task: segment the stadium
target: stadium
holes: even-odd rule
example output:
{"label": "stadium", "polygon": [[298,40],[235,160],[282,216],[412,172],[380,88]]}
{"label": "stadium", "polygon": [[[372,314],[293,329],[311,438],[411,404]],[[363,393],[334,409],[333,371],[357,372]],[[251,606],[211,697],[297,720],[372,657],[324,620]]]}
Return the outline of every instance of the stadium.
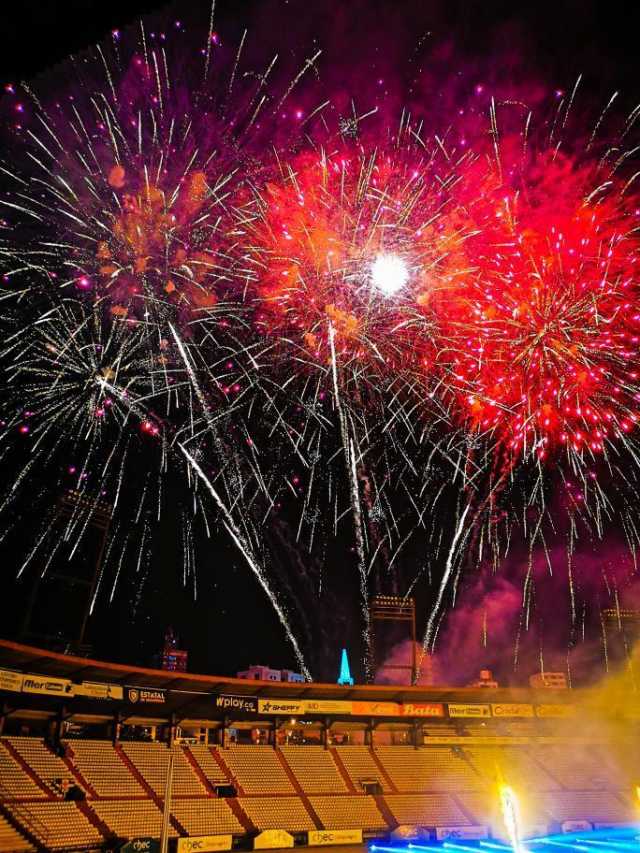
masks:
{"label": "stadium", "polygon": [[563,835],[564,841],[547,841],[570,850],[576,833],[592,834],[594,847],[576,842],[576,849],[626,849],[637,830],[637,773],[640,745],[640,706],[628,696],[612,697],[595,727],[588,695],[566,689],[434,688],[275,682],[194,675],[98,662],[2,641],[0,645],[1,714],[0,719],[0,850],[156,850],[164,837],[176,850],[240,850],[372,843],[374,847],[441,844],[454,849],[508,849],[509,836],[501,802],[506,788],[519,800],[518,833],[522,841]]}
{"label": "stadium", "polygon": [[640,109],[640,54],[629,2],[610,0],[99,0],[0,1],[0,853],[175,853],[329,848],[342,853],[628,853],[640,850]]}

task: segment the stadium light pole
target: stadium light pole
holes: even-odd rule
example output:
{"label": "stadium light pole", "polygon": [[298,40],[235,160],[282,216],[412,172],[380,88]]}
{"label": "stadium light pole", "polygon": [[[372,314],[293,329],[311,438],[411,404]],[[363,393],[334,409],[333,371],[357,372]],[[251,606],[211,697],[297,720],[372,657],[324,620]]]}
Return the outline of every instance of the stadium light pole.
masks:
{"label": "stadium light pole", "polygon": [[169,831],[170,816],[172,800],[174,762],[174,745],[172,744],[169,751],[169,755],[165,785],[162,824],[162,829],[160,843],[160,849],[161,853],[168,853]]}

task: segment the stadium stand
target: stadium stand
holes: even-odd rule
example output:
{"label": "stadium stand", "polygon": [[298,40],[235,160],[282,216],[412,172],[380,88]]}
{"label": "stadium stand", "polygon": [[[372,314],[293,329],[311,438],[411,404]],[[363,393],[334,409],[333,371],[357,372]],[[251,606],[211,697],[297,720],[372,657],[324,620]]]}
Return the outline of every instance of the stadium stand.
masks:
{"label": "stadium stand", "polygon": [[464,757],[448,747],[425,747],[418,749],[409,747],[379,746],[376,751],[388,774],[398,791],[402,792],[475,790],[482,786],[478,775]]}
{"label": "stadium stand", "polygon": [[344,796],[313,796],[309,798],[312,806],[326,829],[336,829],[361,827],[365,830],[388,829],[386,822],[377,807],[373,797],[362,795],[346,795]]}
{"label": "stadium stand", "polygon": [[33,851],[35,848],[24,838],[20,834],[1,814],[0,817],[0,851],[11,851],[11,853],[22,853],[22,851]]}
{"label": "stadium stand", "polygon": [[273,748],[266,746],[233,745],[221,752],[223,761],[228,765],[234,777],[245,794],[268,794],[272,793],[289,794],[294,794],[295,790],[284,769],[278,759]]}
{"label": "stadium stand", "polygon": [[492,784],[498,773],[509,780],[511,785],[521,790],[549,791],[559,789],[559,785],[538,763],[531,758],[524,748],[504,746],[499,749],[488,747],[468,748],[464,749],[465,754],[484,780],[489,780]]}
{"label": "stadium stand", "polygon": [[211,785],[224,784],[228,781],[222,769],[214,757],[209,747],[203,744],[191,744],[185,748],[189,751],[205,777]]}
{"label": "stadium stand", "polygon": [[539,795],[535,798],[540,804],[543,810],[554,819],[561,822],[567,820],[581,820],[587,814],[590,821],[601,822],[624,822],[629,819],[629,813],[620,799],[610,792],[579,791],[558,791]]}
{"label": "stadium stand", "polygon": [[232,834],[242,834],[245,830],[224,799],[213,799],[192,798],[173,801],[172,812],[189,835]]}
{"label": "stadium stand", "polygon": [[[160,743],[128,742],[122,744],[122,749],[148,785],[158,796],[163,796],[166,776],[168,757],[168,751],[165,745]],[[174,751],[174,790],[176,796],[202,796],[207,793],[191,767],[181,749]]]}
{"label": "stadium stand", "polygon": [[23,769],[14,759],[5,747],[4,743],[0,740],[0,789],[3,799],[32,799],[36,798],[47,799],[47,794]]}
{"label": "stadium stand", "polygon": [[351,745],[335,747],[336,752],[343,764],[356,790],[361,790],[361,782],[374,780],[379,782],[384,792],[391,790],[389,785],[373,757],[369,747],[360,745]]}
{"label": "stadium stand", "polygon": [[[6,807],[19,821],[26,810],[31,821],[30,828],[37,839],[47,850],[61,850],[67,848],[95,845],[100,846],[104,841],[102,835],[73,802],[34,802],[17,810],[14,805],[10,804]],[[117,804],[122,808],[122,803]]]}
{"label": "stadium stand", "polygon": [[398,824],[403,824],[423,826],[452,825],[463,825],[468,824],[469,820],[452,797],[446,794],[428,794],[418,795],[394,794],[385,796],[386,802]]}
{"label": "stadium stand", "polygon": [[594,746],[589,747],[575,748],[570,752],[560,746],[540,745],[535,748],[535,757],[538,762],[549,769],[553,776],[564,788],[580,790],[591,790],[614,789],[619,785],[619,774],[615,772],[609,763],[606,756]]}
{"label": "stadium stand", "polygon": [[281,751],[303,791],[310,793],[344,793],[348,790],[333,760],[331,752],[320,746],[282,746]]}
{"label": "stadium stand", "polygon": [[80,740],[66,741],[72,763],[77,767],[99,797],[137,797],[146,796],[145,792],[131,774],[118,755],[112,744],[106,741],[88,740]]}
{"label": "stadium stand", "polygon": [[316,828],[314,823],[299,797],[256,797],[250,798],[242,797],[239,801],[243,809],[255,827],[261,830],[276,828],[285,828],[292,831],[312,830]]}
{"label": "stadium stand", "polygon": [[[120,801],[94,800],[91,804],[92,808],[103,823],[117,836],[125,839],[140,836],[153,836],[158,837],[161,831],[162,815],[157,806],[151,800],[142,800]],[[171,834],[174,838],[177,834],[174,828],[170,827]]]}
{"label": "stadium stand", "polygon": [[47,788],[54,794],[59,793],[61,784],[65,781],[69,784],[78,784],[76,780],[66,764],[47,747],[42,739],[27,737],[8,737],[6,741]]}
{"label": "stadium stand", "polygon": [[[309,830],[362,829],[368,837],[384,835],[399,825],[464,827],[474,823],[487,828],[495,837],[504,838],[504,825],[496,782],[503,778],[518,795],[524,827],[544,824],[555,834],[564,820],[627,824],[634,820],[640,737],[638,727],[623,721],[633,699],[625,696],[623,709],[606,708],[616,726],[594,732],[570,717],[580,715],[581,693],[557,695],[497,691],[494,698],[528,714],[523,720],[493,715],[486,720],[456,718],[440,695],[417,688],[352,685],[336,705],[341,688],[334,685],[257,683],[145,670],[144,680],[157,694],[146,703],[136,686],[139,672],[119,664],[104,664],[0,641],[0,665],[4,665],[3,703],[11,711],[0,718],[0,853],[112,849],[125,840],[160,837],[169,753],[167,742],[173,740],[174,765],[170,835],[238,835],[233,845],[249,849],[253,830],[280,829],[301,834]],[[49,667],[54,689],[64,675],[76,686],[83,677],[125,685],[121,698],[65,693],[65,697],[31,694],[20,705],[19,673]],[[279,742],[292,724],[259,700],[265,696],[283,702],[278,708],[296,708],[295,745],[264,746],[266,733],[271,744]],[[438,702],[446,715],[438,720],[416,717],[408,720],[399,706],[406,700]],[[466,692],[453,697],[472,712],[487,696]],[[303,720],[306,697],[313,700],[312,720]],[[364,782],[379,782],[378,794],[364,793]],[[326,702],[328,721],[316,720],[320,703]],[[193,720],[179,715],[188,704]],[[345,707],[353,700],[353,712],[347,721]],[[206,745],[207,737],[230,746]],[[319,746],[318,736],[337,745]],[[300,698],[288,701],[290,689]]]}

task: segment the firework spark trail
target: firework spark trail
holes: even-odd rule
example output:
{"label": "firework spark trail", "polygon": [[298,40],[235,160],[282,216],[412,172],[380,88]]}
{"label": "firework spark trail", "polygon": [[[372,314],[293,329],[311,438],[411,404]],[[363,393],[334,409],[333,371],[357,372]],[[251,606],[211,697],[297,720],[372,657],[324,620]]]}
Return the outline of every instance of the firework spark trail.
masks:
{"label": "firework spark trail", "polygon": [[446,590],[456,561],[459,557],[457,550],[459,541],[463,542],[470,533],[470,529],[465,529],[466,516],[471,508],[471,503],[467,503],[456,525],[436,600],[428,620],[423,640],[423,648],[426,653],[433,642],[435,629]]}
{"label": "firework spark trail", "polygon": [[333,324],[329,322],[328,336],[331,350],[331,366],[335,400],[339,419],[341,437],[347,473],[350,480],[351,505],[353,514],[354,530],[358,560],[358,569],[360,581],[361,613],[364,629],[364,667],[367,681],[371,674],[371,631],[369,613],[369,595],[362,513],[361,508],[354,445],[353,440],[349,434],[347,420],[342,407],[334,339],[335,333]]}
{"label": "firework spark trail", "polygon": [[254,576],[267,596],[280,622],[293,649],[302,672],[307,680],[312,680],[296,638],[292,631],[284,611],[270,587],[264,568],[259,563],[250,545],[244,539],[237,527],[231,514],[208,478],[198,463],[183,445],[179,444],[180,449],[193,469],[203,482],[214,499],[223,517],[223,523],[225,528],[241,553]]}

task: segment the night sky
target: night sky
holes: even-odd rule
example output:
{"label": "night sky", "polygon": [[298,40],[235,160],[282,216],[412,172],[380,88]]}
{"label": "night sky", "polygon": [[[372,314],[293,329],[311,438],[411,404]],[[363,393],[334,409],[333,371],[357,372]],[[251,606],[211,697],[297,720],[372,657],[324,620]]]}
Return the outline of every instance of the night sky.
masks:
{"label": "night sky", "polygon": [[[323,48],[322,75],[334,88],[347,74],[357,81],[387,70],[398,80],[397,91],[411,97],[412,73],[430,57],[440,78],[450,62],[452,73],[487,82],[508,78],[530,80],[552,92],[556,88],[568,89],[582,72],[585,92],[604,103],[613,91],[621,89],[621,103],[632,108],[640,96],[638,32],[630,3],[565,0],[520,3],[465,0],[354,0],[284,0],[280,2],[221,0],[218,4],[216,29],[233,40],[245,27],[264,36],[264,54],[280,50],[293,67],[307,56],[310,44]],[[144,584],[130,578],[112,606],[100,600],[89,626],[89,637],[96,654],[107,659],[147,664],[159,648],[164,630],[171,624],[190,653],[190,671],[231,674],[253,662],[294,668],[294,659],[270,608],[265,605],[263,595],[222,535],[199,545],[199,599],[194,603],[191,586],[183,587],[178,532],[168,523],[155,537]],[[43,2],[12,0],[0,8],[0,81],[4,84],[24,79],[46,81],[47,71],[65,58],[126,27],[142,15],[159,24],[179,16],[188,28],[206,30],[209,3],[187,0],[175,5],[133,1],[71,0]],[[15,540],[9,537],[2,553],[3,590],[0,605],[0,635],[17,638],[36,569],[16,582]],[[339,647],[357,641],[356,590],[346,583],[336,602],[342,613],[330,648],[318,655],[320,674],[330,678],[333,655],[337,674]],[[63,624],[71,618],[61,600],[47,603],[54,608],[53,618]],[[418,593],[422,613],[426,613],[434,591],[427,587]],[[185,500],[179,484],[170,499]],[[15,518],[21,538],[30,536]],[[47,489],[45,481],[33,487]]]}

